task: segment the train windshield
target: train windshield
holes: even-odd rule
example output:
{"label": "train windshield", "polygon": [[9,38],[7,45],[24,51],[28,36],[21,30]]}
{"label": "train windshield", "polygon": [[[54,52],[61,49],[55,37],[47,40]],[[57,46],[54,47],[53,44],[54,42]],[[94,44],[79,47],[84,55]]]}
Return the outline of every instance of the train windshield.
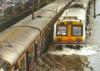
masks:
{"label": "train windshield", "polygon": [[72,35],[75,36],[81,36],[82,34],[82,26],[73,26],[72,29]]}
{"label": "train windshield", "polygon": [[63,26],[59,25],[58,27],[57,25],[57,33],[56,33],[59,37],[60,35],[63,36],[67,35],[67,26]]}

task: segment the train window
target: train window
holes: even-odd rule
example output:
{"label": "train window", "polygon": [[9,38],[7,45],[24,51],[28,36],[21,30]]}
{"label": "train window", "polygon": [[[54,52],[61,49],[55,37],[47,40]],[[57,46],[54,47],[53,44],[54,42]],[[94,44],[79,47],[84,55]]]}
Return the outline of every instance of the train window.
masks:
{"label": "train window", "polygon": [[63,36],[67,35],[67,26],[59,26],[61,25],[57,26],[57,30],[56,34],[59,36],[62,35]]}
{"label": "train window", "polygon": [[20,71],[25,71],[26,67],[25,69],[25,57],[23,57],[20,61],[20,66],[19,67]]}
{"label": "train window", "polygon": [[28,62],[30,65],[33,57],[33,48],[31,46],[30,50],[29,48],[27,54]]}
{"label": "train window", "polygon": [[72,35],[75,36],[81,36],[82,34],[82,26],[73,26],[72,29]]}

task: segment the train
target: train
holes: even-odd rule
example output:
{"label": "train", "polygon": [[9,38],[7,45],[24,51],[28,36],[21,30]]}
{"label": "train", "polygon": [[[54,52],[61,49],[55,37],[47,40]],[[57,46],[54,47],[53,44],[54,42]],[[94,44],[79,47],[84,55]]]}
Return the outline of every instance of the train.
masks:
{"label": "train", "polygon": [[[67,0],[63,1],[65,0],[60,0],[62,3],[60,4],[61,8],[60,6],[57,12],[59,13],[54,12],[56,11],[56,7],[54,10],[54,6],[58,6],[58,0],[57,0],[48,5],[35,12],[35,15],[33,21],[32,19],[32,15],[27,16],[27,17],[22,20],[18,22],[14,25],[10,27],[4,31],[0,33],[0,71],[32,71],[33,69],[34,63],[38,61],[37,60],[45,50],[47,45],[48,37],[50,38],[49,35],[53,25],[54,20],[57,16],[57,15],[61,14],[58,12],[61,12],[63,6],[64,7],[65,7],[65,3],[64,2]],[[74,0],[68,0],[68,4],[72,2]]]}
{"label": "train", "polygon": [[[21,26],[16,25],[12,26],[1,34],[0,35],[0,52],[1,58],[0,60],[2,61],[3,59],[4,63],[3,65],[3,62],[1,66],[0,67],[1,68],[0,71],[2,71],[3,68],[3,71],[18,71],[16,70],[21,71],[31,71],[34,63],[36,62],[37,58],[37,56],[38,58],[43,51],[45,46],[46,46],[45,42],[46,44],[47,37],[50,30],[47,29],[49,29],[51,25],[49,24],[45,24],[42,26],[41,24],[41,27],[39,26],[41,22],[35,24],[35,23],[32,22],[34,21],[31,21],[27,24],[27,22],[25,22],[25,20],[21,22],[19,23],[21,24],[25,24],[23,25],[19,25]],[[29,18],[30,19],[26,19],[27,21],[31,19]],[[40,20],[37,21],[39,21],[43,19],[42,17]],[[26,24],[27,26],[23,26]],[[1,62],[0,63],[1,65]],[[5,63],[6,62],[8,63]]]}
{"label": "train", "polygon": [[89,14],[90,16],[90,10],[91,0],[77,0],[73,2],[64,12],[57,21],[54,25],[53,36],[53,42],[55,45],[56,46],[64,47],[75,48],[79,48],[83,47],[86,42],[87,38],[87,35],[88,37],[90,33],[91,35],[91,29],[90,22],[89,18],[90,20]]}

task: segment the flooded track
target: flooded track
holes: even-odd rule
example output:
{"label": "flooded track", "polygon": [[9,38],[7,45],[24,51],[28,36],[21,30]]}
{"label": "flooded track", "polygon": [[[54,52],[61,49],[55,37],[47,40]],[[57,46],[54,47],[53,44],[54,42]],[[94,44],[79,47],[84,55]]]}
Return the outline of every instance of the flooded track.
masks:
{"label": "flooded track", "polygon": [[[49,53],[46,53],[41,56],[40,57],[37,61],[33,69],[33,71],[93,71],[93,69],[90,65],[90,62],[88,60],[88,56],[86,55],[81,55],[80,53],[76,54],[75,52],[83,52],[80,50],[75,50],[77,49],[73,50],[75,49],[64,48],[61,50],[55,50],[56,48],[52,46],[52,49],[51,46],[48,52]],[[84,50],[88,52],[90,50]]]}
{"label": "flooded track", "polygon": [[[75,50],[66,49],[62,51],[50,52],[46,54],[44,54],[39,58],[41,59],[38,59],[33,69],[33,71],[100,71],[100,35],[99,37],[100,33],[100,16],[97,16],[95,20],[95,22],[96,23],[92,24],[93,29],[92,30],[92,35],[88,38],[87,42],[87,46],[89,46],[87,50],[86,48],[84,52],[85,54],[83,55],[79,54],[78,55],[79,51]],[[100,0],[97,0],[96,5],[96,14],[100,14]],[[69,52],[69,53],[67,52],[67,54],[63,53],[66,51],[70,51]],[[77,51],[77,55],[76,53]],[[59,53],[60,52],[62,53]]]}
{"label": "flooded track", "polygon": [[93,71],[92,67],[87,66],[89,65],[88,59],[87,61],[87,57],[83,56],[75,55],[62,55],[48,54],[43,54],[39,60],[37,62],[33,69],[35,69],[32,71],[84,71],[84,69],[90,69],[88,70]]}

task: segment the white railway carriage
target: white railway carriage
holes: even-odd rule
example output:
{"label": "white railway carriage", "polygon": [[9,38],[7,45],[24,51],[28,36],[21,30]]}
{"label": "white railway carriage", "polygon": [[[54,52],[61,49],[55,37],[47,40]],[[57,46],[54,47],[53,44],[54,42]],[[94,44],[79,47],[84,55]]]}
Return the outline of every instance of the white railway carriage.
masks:
{"label": "white railway carriage", "polygon": [[[7,71],[14,71],[18,69],[18,70],[23,71],[31,71],[33,66],[33,62],[37,59],[37,56],[38,58],[43,51],[44,51],[45,43],[47,41],[47,37],[49,33],[50,29],[49,31],[51,25],[43,22],[44,21],[41,22],[41,21],[42,20],[46,19],[44,18],[40,18],[42,19],[38,19],[34,21],[33,19],[28,25],[26,21],[25,23],[25,20],[21,21],[18,25],[15,25],[6,30],[7,31],[2,32],[2,34],[0,34],[0,55],[2,56],[2,60],[4,60],[8,62],[9,64],[9,68],[11,68]],[[36,21],[40,21],[40,22],[39,22],[35,24],[34,22]],[[47,20],[50,20],[50,18],[47,18]],[[42,23],[43,25],[40,26],[42,27],[39,26]]]}
{"label": "white railway carriage", "polygon": [[[34,63],[33,63],[36,59],[42,52],[43,50],[44,52],[44,48],[46,44],[44,43],[48,40],[47,39],[50,29],[51,26],[50,21],[52,21],[52,20],[56,13],[55,13],[51,11],[45,11],[45,8],[43,8],[44,10],[42,14],[40,14],[41,12],[42,11],[37,11],[36,15],[41,15],[43,17],[39,18],[34,19],[36,20],[31,20],[31,15],[18,23],[16,23],[18,24],[11,27],[5,31],[0,34],[0,55],[2,56],[2,60],[4,60],[8,62],[9,64],[8,66],[9,70],[7,71],[14,71],[18,69],[20,71],[31,71]],[[1,70],[0,71],[2,71],[2,70],[7,68],[7,67],[5,68],[1,68]],[[45,18],[46,14],[49,17]],[[49,12],[49,16],[48,14]],[[51,16],[52,14],[52,18]]]}
{"label": "white railway carriage", "polygon": [[82,0],[78,1],[80,0],[77,1],[72,3],[68,9],[66,9],[62,15],[54,25],[54,34],[53,39],[54,37],[54,43],[58,45],[63,45],[69,47],[73,47],[77,48],[82,47],[85,42],[86,38],[86,30],[87,24],[90,24],[86,22],[90,20],[87,20],[87,15],[89,14],[87,14],[89,3],[90,0]]}
{"label": "white railway carriage", "polygon": [[[10,65],[9,68],[12,68],[7,71],[14,71],[18,69],[24,71],[26,71],[27,68],[27,71],[29,71],[29,67],[32,68],[30,67],[32,62],[34,58],[34,48],[32,47],[35,47],[34,44],[31,43],[35,40],[32,39],[36,39],[40,32],[38,30],[30,28],[24,27],[25,28],[17,27],[15,28],[11,28],[4,32],[0,35],[0,46],[1,44],[0,49],[0,54],[2,57],[2,59],[8,62],[9,62]],[[19,36],[20,34],[20,38]]]}

